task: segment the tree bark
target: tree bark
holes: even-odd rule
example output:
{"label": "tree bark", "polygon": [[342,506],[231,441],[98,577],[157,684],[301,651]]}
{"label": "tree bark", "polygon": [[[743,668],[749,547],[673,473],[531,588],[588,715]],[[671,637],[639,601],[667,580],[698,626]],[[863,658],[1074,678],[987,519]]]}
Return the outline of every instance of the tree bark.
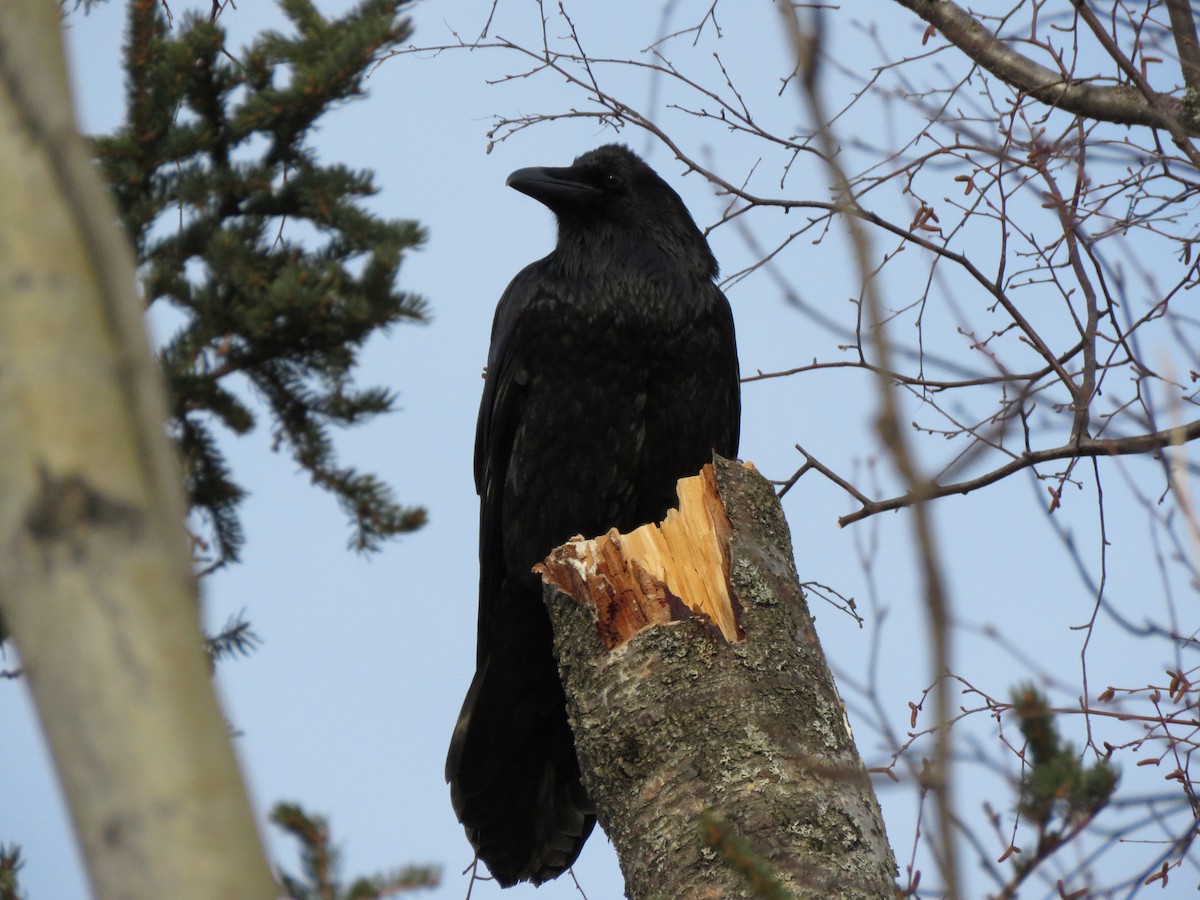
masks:
{"label": "tree bark", "polygon": [[[676,539],[610,534],[596,541],[575,541],[557,549],[541,568],[585,784],[619,856],[629,898],[781,896],[762,889],[769,882],[798,898],[877,898],[893,896],[896,869],[877,802],[852,737],[843,706],[820,647],[795,569],[788,529],[772,487],[752,469],[718,458],[700,475],[703,491],[682,481],[680,494],[701,499],[682,504],[676,518],[710,525],[687,528],[693,542],[718,544],[717,596],[726,588],[734,629],[718,627],[719,616],[691,605],[685,570],[711,571],[712,551],[694,553]],[[644,625],[619,632],[610,623],[640,619]],[[675,548],[668,553],[644,553],[648,543]],[[620,611],[630,605],[639,610],[628,617]]]}
{"label": "tree bark", "polygon": [[271,898],[277,895],[203,653],[196,590],[186,536],[180,474],[164,430],[166,402],[141,320],[133,259],[113,207],[74,125],[63,59],[58,6],[45,0],[5,0],[0,5],[0,448],[0,603],[51,748],[96,898]]}

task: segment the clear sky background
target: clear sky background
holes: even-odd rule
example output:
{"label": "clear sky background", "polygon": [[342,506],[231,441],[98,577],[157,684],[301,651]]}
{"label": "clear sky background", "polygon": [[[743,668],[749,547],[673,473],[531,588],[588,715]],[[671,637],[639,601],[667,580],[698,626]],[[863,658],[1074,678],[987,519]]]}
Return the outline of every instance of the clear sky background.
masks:
{"label": "clear sky background", "polygon": [[[430,230],[429,244],[406,259],[400,285],[429,299],[434,320],[425,327],[404,326],[371,342],[363,356],[360,384],[385,384],[400,393],[400,412],[338,436],[341,458],[392,483],[402,503],[426,505],[431,522],[366,560],[344,549],[349,531],[333,500],[308,485],[262,430],[226,445],[236,478],[252,492],[244,507],[245,561],[205,582],[205,620],[214,628],[243,610],[264,643],[251,657],[220,666],[219,686],[258,807],[289,799],[330,817],[350,877],[411,862],[441,864],[444,885],[427,897],[464,897],[471,852],[450,807],[442,770],[448,739],[473,668],[476,595],[476,502],[470,461],[493,305],[514,273],[554,245],[553,216],[537,203],[503,186],[508,172],[528,165],[560,165],[615,136],[592,119],[569,119],[528,129],[485,153],[495,114],[548,112],[585,102],[551,76],[492,83],[526,65],[512,52],[454,51],[401,56],[383,63],[368,81],[369,95],[323,119],[315,141],[322,159],[374,170],[380,190],[373,207],[383,215],[416,219]],[[1074,489],[1054,524],[1046,514],[1045,490],[1021,476],[1006,485],[937,503],[935,515],[956,613],[955,659],[959,672],[998,698],[1039,670],[1060,676],[1067,703],[1078,677],[1082,637],[1070,628],[1087,620],[1093,603],[1051,525],[1066,527],[1081,547],[1085,567],[1096,565],[1095,487]],[[879,706],[900,735],[931,676],[909,513],[889,514],[840,531],[835,520],[855,507],[841,491],[813,474],[785,498],[801,579],[833,586],[858,600],[865,626],[814,597],[818,631],[841,682],[867,764],[884,762],[889,754],[855,690],[874,668],[883,689]],[[742,454],[772,478],[786,478],[799,464],[797,441],[834,468],[890,490],[896,481],[874,451],[875,383],[865,375],[836,371],[746,385]],[[0,683],[1,840],[20,842],[27,860],[22,881],[32,899],[87,897],[81,868],[36,722],[20,683]],[[798,311],[770,278],[760,273],[730,286],[744,375],[843,357],[843,340]],[[772,3],[719,7],[723,61],[785,133],[805,130],[801,104],[778,85],[791,66]],[[111,1],[67,19],[81,127],[101,133],[120,122],[123,94],[119,57],[124,5]],[[1156,477],[1152,465],[1130,462],[1110,471],[1108,536],[1123,552],[1109,559],[1108,596],[1134,617],[1159,615],[1161,584],[1147,584],[1147,520],[1122,484]],[[889,0],[868,0],[828,16],[834,54],[861,77],[882,60],[862,28],[873,24],[895,53],[918,54],[924,26]],[[837,233],[819,245],[802,238],[779,257],[779,268],[808,303],[852,327],[853,266]],[[763,150],[668,108],[667,99],[638,74],[612,69],[605,87],[666,121],[690,151],[736,173],[748,173]],[[586,48],[595,56],[633,57],[665,31],[658,4],[626,2],[569,6]],[[702,227],[716,222],[726,201],[648,135],[628,130],[620,135],[678,190]],[[492,9],[487,0],[452,0],[415,6],[416,45],[442,44],[478,34]],[[1131,652],[1128,636],[1102,623],[1089,650],[1105,683],[1139,683],[1159,678],[1167,659]],[[900,866],[910,862],[917,805],[911,785],[876,782]],[[622,895],[615,855],[597,831],[575,870],[591,900]],[[998,776],[976,766],[960,778],[959,811],[978,821],[985,799],[1006,814],[1015,797]],[[265,24],[286,27],[268,0],[244,0],[222,16],[235,47]],[[864,106],[838,123],[842,136],[885,141],[902,110]],[[504,2],[491,31],[535,46],[541,38],[536,5]],[[813,158],[801,156],[782,193],[828,200],[828,175]],[[734,227],[720,227],[709,238],[725,272],[736,272],[754,258]],[[909,303],[916,290],[898,267],[882,282],[887,303]],[[980,716],[959,737],[965,753],[994,740],[995,724]],[[845,105],[856,83],[830,71],[824,87],[832,110]],[[783,232],[797,221],[772,212],[752,220],[760,235]],[[275,859],[295,871],[296,853],[286,838],[267,832]],[[541,900],[579,896],[568,877],[539,889]],[[937,438],[917,445],[930,469],[947,457]],[[672,27],[693,24],[706,4],[677,6]],[[778,169],[769,158],[756,183],[778,195]],[[931,857],[922,843],[914,862],[936,883]],[[690,61],[713,75],[713,63],[697,49]],[[1017,653],[985,635],[988,627],[1009,637]],[[882,199],[902,221],[905,199]],[[482,883],[473,897],[499,896],[496,886]],[[335,15],[345,4],[324,0],[321,11]],[[994,860],[1004,847],[996,840],[985,848]],[[527,885],[504,896],[534,896]]]}

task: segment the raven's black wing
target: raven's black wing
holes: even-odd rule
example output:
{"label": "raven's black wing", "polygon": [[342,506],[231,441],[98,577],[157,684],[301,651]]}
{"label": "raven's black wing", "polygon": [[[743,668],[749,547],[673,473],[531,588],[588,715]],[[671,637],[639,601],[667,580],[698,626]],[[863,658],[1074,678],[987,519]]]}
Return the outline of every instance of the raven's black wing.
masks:
{"label": "raven's black wing", "polygon": [[581,785],[573,738],[565,713],[565,698],[553,654],[550,622],[542,604],[540,583],[528,569],[556,544],[532,551],[550,538],[522,534],[522,517],[512,509],[514,446],[525,429],[538,427],[528,408],[534,367],[544,362],[544,341],[553,329],[527,318],[541,319],[558,302],[535,262],[515,278],[498,303],[476,436],[475,477],[481,500],[480,543],[480,594],[476,672],[452,739],[447,765],[453,805],[476,851],[502,886],[526,879],[538,884],[561,873],[574,861],[596,821]]}
{"label": "raven's black wing", "polygon": [[454,807],[480,857],[501,884],[552,879],[574,861],[595,820],[582,787],[539,581],[529,569],[576,532],[592,538],[612,527],[624,531],[662,518],[675,501],[675,481],[698,471],[716,453],[736,456],[739,424],[738,374],[732,315],[719,288],[670,265],[656,249],[636,242],[579,278],[552,256],[524,269],[504,293],[496,314],[477,434],[475,472],[480,499],[480,599],[476,674],[453,736],[447,766]]}

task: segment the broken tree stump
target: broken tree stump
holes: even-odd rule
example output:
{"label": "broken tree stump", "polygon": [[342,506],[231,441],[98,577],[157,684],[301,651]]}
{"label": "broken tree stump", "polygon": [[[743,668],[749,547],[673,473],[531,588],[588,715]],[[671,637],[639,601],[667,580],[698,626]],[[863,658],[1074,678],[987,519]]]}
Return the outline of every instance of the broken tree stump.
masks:
{"label": "broken tree stump", "polygon": [[746,466],[718,458],[699,475],[679,482],[680,505],[661,524],[564,544],[536,569],[542,576],[585,785],[620,859],[629,898],[775,896],[757,889],[753,882],[768,870],[791,896],[801,898],[880,898],[893,896],[895,867],[879,809],[824,656],[794,566],[788,529],[770,483]]}

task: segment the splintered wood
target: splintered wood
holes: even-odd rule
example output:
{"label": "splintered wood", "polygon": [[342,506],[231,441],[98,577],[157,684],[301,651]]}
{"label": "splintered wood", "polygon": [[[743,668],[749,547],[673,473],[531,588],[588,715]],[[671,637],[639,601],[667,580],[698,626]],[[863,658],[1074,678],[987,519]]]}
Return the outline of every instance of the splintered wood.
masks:
{"label": "splintered wood", "polygon": [[662,523],[644,525],[625,535],[614,529],[592,541],[577,537],[555,549],[545,561],[533,568],[547,583],[596,611],[598,632],[609,650],[616,649],[645,628],[691,617],[705,621],[732,643],[744,639],[729,591],[729,541],[732,530],[718,491],[712,465],[706,465],[699,475],[678,481],[679,508],[670,510]]}

